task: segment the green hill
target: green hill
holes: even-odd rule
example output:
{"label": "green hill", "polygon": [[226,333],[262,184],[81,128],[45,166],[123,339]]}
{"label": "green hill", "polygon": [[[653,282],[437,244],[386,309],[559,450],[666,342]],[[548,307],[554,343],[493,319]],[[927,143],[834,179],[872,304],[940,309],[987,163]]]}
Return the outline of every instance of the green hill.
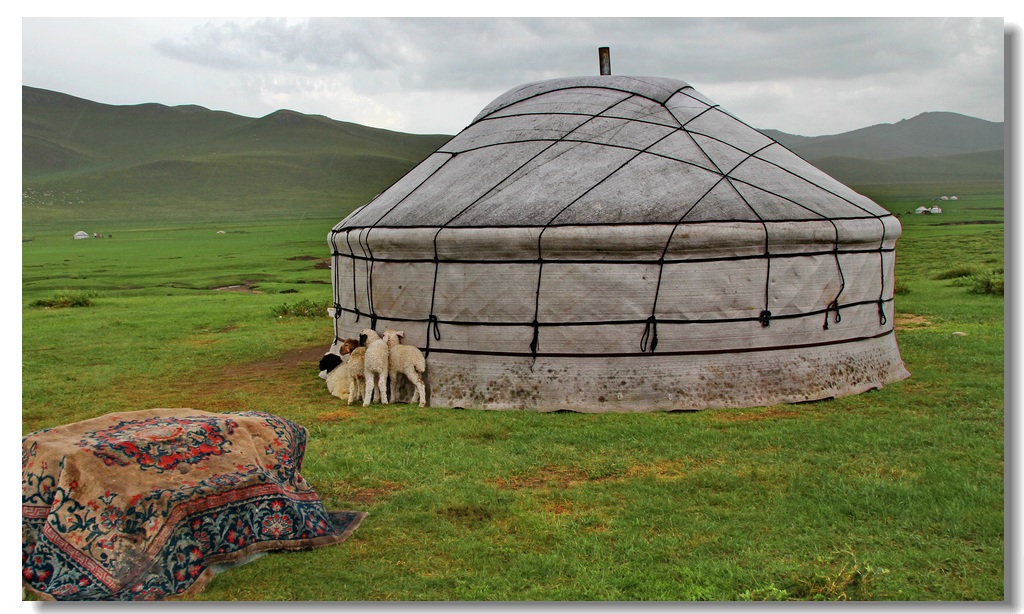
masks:
{"label": "green hill", "polygon": [[411,135],[282,110],[256,120],[192,105],[171,107],[155,104],[119,106],[96,103],[52,91],[23,86],[23,225],[58,220],[97,224],[136,222],[209,220],[213,222],[304,217],[340,218],[387,187],[451,137],[444,135]]}
{"label": "green hill", "polygon": [[872,184],[984,183],[1003,182],[1004,150],[935,157],[912,157],[886,161],[861,159],[847,156],[834,156],[813,160],[814,165],[844,183],[853,186]]}
{"label": "green hill", "polygon": [[836,156],[874,160],[889,160],[916,157],[942,157],[1004,149],[1004,124],[947,112],[929,112],[892,124],[879,124],[839,134],[811,137],[792,135],[774,130],[764,130],[763,132],[808,160],[813,161]]}

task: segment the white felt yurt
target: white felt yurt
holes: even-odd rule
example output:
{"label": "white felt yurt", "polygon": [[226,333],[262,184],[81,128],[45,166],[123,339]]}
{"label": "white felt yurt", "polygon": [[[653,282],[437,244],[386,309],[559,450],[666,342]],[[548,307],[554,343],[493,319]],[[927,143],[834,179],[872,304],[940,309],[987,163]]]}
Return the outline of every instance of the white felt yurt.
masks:
{"label": "white felt yurt", "polygon": [[895,217],[709,101],[689,85],[674,79],[604,75],[550,80],[517,87],[491,102],[471,124],[391,187],[341,221],[330,232],[336,337],[355,338],[364,328],[403,330],[405,343],[419,346],[427,356],[428,400],[432,406],[596,412],[740,407],[804,401],[859,393],[908,376],[896,345],[893,317],[894,249],[902,228]]}

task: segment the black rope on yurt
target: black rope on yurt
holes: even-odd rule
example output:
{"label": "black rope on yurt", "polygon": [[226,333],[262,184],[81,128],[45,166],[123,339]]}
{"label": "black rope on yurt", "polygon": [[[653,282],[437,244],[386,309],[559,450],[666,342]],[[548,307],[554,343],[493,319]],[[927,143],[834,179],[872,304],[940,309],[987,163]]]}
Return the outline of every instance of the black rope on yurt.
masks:
{"label": "black rope on yurt", "polygon": [[[716,168],[720,178],[699,197],[677,221],[670,232],[658,262],[659,267],[651,313],[645,324],[645,329],[641,336],[640,347],[642,353],[646,353],[649,345],[651,354],[656,350],[658,340],[657,333],[657,306],[660,294],[665,264],[665,257],[676,231],[683,220],[705,197],[720,184],[724,176],[707,154],[701,148],[701,151]],[[677,122],[681,125],[679,129],[685,133],[699,149],[699,145],[695,142],[692,136],[685,128],[685,123]],[[712,107],[708,107],[686,122],[692,121],[709,111]],[[670,115],[675,117],[674,113],[666,108]]]}
{"label": "black rope on yurt", "polygon": [[[357,309],[358,307],[357,277],[356,258],[355,251],[351,243],[351,231],[346,232],[346,244],[349,249],[350,258],[352,261],[352,289],[353,303]],[[339,286],[337,290],[337,298],[335,308],[335,318],[339,318],[341,313],[340,296],[340,284],[334,284]],[[340,279],[340,271],[334,274]],[[358,315],[355,321],[359,321]],[[357,231],[357,235],[361,230]]]}
{"label": "black rope on yurt", "polygon": [[836,295],[826,308],[823,326],[823,330],[829,330],[829,314],[830,310],[835,309],[834,322],[838,324],[841,322],[839,299],[845,288],[845,276],[843,272],[839,256],[839,232],[838,227],[833,220],[829,220],[834,230],[835,238],[833,254],[840,280],[840,288]]}
{"label": "black rope on yurt", "polygon": [[[883,219],[886,215],[871,212],[860,205],[770,160],[757,156],[755,151],[754,157],[761,161],[787,173],[837,198],[867,214],[867,218],[853,218],[857,219],[876,219],[882,224],[882,236],[878,250],[881,264],[882,288],[879,298],[879,309],[880,325],[885,325],[887,320],[883,310],[882,300],[884,296],[884,261],[882,261],[884,251],[893,251],[884,249],[885,225]],[[841,323],[840,306],[838,300],[845,287],[845,278],[838,255],[838,228],[835,224],[835,220],[846,219],[841,217],[831,218],[821,217],[831,222],[835,232],[836,242],[836,254],[835,258],[838,272],[840,277],[840,289],[836,296],[829,304],[830,309],[835,311],[834,322]],[[726,145],[730,144],[712,135],[695,132],[706,138],[712,139]],[[791,199],[785,199],[796,205],[811,211],[808,207]],[[775,194],[759,186],[752,186],[784,199],[782,195]],[[765,327],[772,313],[765,310],[762,315],[766,316]],[[827,313],[822,329],[829,330]],[[786,148],[779,143],[774,141],[769,145],[776,145]],[[732,118],[745,125],[749,126],[740,120]],[[732,181],[743,181],[731,177]],[[800,156],[787,149],[795,156]]]}
{"label": "black rope on yurt", "polygon": [[[595,84],[583,86],[582,89],[592,89],[612,91],[627,95],[626,97],[615,103],[597,115],[589,116],[591,117],[604,116],[609,111],[622,102],[631,98],[641,98],[655,103],[664,106],[666,102],[676,95],[688,89],[694,89],[691,85],[687,84],[668,93],[663,100],[656,98],[625,88],[615,87],[604,84]],[[577,90],[582,88],[578,85],[566,85],[568,86],[546,89],[527,95],[491,109],[488,115],[479,118],[470,125],[474,125],[489,120],[496,120],[505,117],[516,116],[516,114],[505,114],[498,116],[493,115],[504,109],[527,101],[536,98],[559,92]],[[575,115],[588,115],[583,113],[563,113],[558,114]],[[701,104],[705,103],[689,95],[692,100],[698,100]],[[538,113],[523,113],[519,115],[530,115]],[[553,113],[539,113],[549,115]]]}
{"label": "black rope on yurt", "polygon": [[[435,320],[434,329],[436,340],[440,341],[440,333],[434,312],[437,282],[440,262],[437,243],[440,233],[451,225],[453,221],[465,213],[475,205],[482,201],[502,184],[539,157],[556,145],[560,141],[552,141],[551,143],[530,157],[481,194],[475,199],[437,228],[433,238],[433,247],[435,268],[434,273],[431,294],[430,318]],[[430,346],[429,333],[428,335],[425,353],[429,356]],[[456,153],[452,153],[453,158]]]}
{"label": "black rope on yurt", "polygon": [[[859,204],[832,191],[788,169],[769,160],[757,158],[813,186],[842,200],[848,204],[865,212],[869,217],[877,220],[881,225],[882,229],[880,236],[878,252],[881,283],[878,302],[879,326],[887,325],[887,318],[884,312],[884,292],[885,282],[884,245],[886,231],[884,217],[891,217],[891,213],[882,214],[870,212]],[[837,296],[836,303],[836,323],[839,319]],[[791,153],[801,159],[799,155],[786,148]],[[739,122],[750,127],[739,119],[733,118]],[[827,318],[825,327],[827,330]],[[785,147],[777,143],[781,147]]]}
{"label": "black rope on yurt", "polygon": [[[840,253],[853,253],[857,251],[863,253],[868,251],[872,252],[876,250],[840,250],[839,228],[836,223],[836,218],[830,218],[819,212],[812,209],[804,204],[780,194],[735,178],[730,178],[730,182],[739,182],[788,202],[818,216],[820,220],[829,222],[833,230],[833,249],[827,252],[833,256],[840,282],[840,287],[833,300],[829,302],[826,308],[823,330],[829,330],[829,312],[834,311],[834,323],[841,322],[839,298],[845,289],[845,277],[839,257]],[[773,142],[750,155],[765,163],[774,164],[755,154],[779,143]],[[820,255],[820,252],[814,253],[806,252],[802,255]],[[774,223],[791,220],[772,220]],[[775,254],[776,259],[781,256],[779,254]],[[869,219],[878,217],[872,215]],[[803,221],[814,221],[812,220],[799,220]]]}
{"label": "black rope on yurt", "polygon": [[[566,211],[597,187],[606,181],[619,171],[645,152],[676,132],[676,130],[671,130],[648,145],[643,150],[635,151],[633,155],[592,185],[563,207],[545,224],[538,235],[537,243],[538,263],[538,270],[535,300],[535,309],[533,323],[533,336],[530,346],[531,354],[536,358],[539,348],[539,310],[543,270],[544,266],[542,241],[544,234],[553,222]],[[603,112],[595,117],[602,117],[613,108],[633,97],[629,96],[620,100],[602,111]],[[657,341],[656,330],[651,333],[654,345]],[[649,319],[648,328],[657,325]],[[574,130],[580,129],[578,125]],[[621,126],[615,129],[621,129]]]}
{"label": "black rope on yurt", "polygon": [[[437,242],[441,232],[450,226],[453,221],[464,214],[471,208],[482,201],[502,184],[553,147],[563,139],[551,139],[549,144],[530,157],[502,178],[438,227],[433,239],[434,262],[435,266],[431,294],[430,314],[428,317],[435,340],[440,340],[439,321],[434,312],[437,282],[440,263]],[[427,342],[425,348],[425,354],[429,355],[430,349],[430,335],[428,330]],[[454,157],[460,152],[446,152]],[[579,125],[573,129],[578,129]]]}
{"label": "black rope on yurt", "polygon": [[[670,265],[683,264],[738,261],[763,259],[767,257],[764,253],[743,255],[686,258],[630,259],[607,259],[597,260],[569,258],[546,261],[555,264],[592,264],[596,262],[605,265],[658,265],[662,263]],[[877,248],[865,249],[838,249],[831,248],[826,250],[790,252],[773,252],[769,255],[774,259],[801,258],[812,256],[853,255],[860,254],[874,254],[878,252]],[[449,264],[535,264],[538,259],[490,259],[446,258],[438,262]],[[380,263],[405,264],[427,264],[436,262],[434,258],[401,258],[387,257],[374,259]],[[367,256],[343,254],[334,254],[367,261]],[[596,227],[602,225],[592,224],[581,224],[573,226],[586,227]],[[716,220],[715,223],[735,223],[735,220]],[[884,253],[893,253],[895,248],[883,248]],[[688,220],[687,225],[697,223]],[[806,221],[820,221],[818,220],[802,220]]]}
{"label": "black rope on yurt", "polygon": [[[485,327],[533,327],[535,323],[520,321],[483,321],[461,320],[440,320],[436,316],[425,318],[417,318],[393,316],[380,316],[380,319],[390,322],[413,323],[424,323],[430,326],[435,322],[439,324],[466,327],[474,326]],[[760,315],[728,317],[690,319],[678,318],[663,318],[658,321],[666,325],[691,325],[760,322]],[[627,319],[551,322],[537,322],[538,327],[571,327],[616,326],[645,324],[649,319]],[[829,307],[809,311],[774,315],[773,320],[789,320],[820,316],[829,312]],[[874,298],[845,304],[844,308],[852,308],[878,304]],[[369,316],[370,314],[353,309],[343,307],[342,311],[358,316],[362,315]],[[887,299],[883,302],[892,302],[894,299]]]}
{"label": "black rope on yurt", "polygon": [[[401,198],[397,201],[366,230],[365,237],[367,247],[369,251],[369,236],[371,231],[380,227],[381,222],[414,193],[422,187],[431,178],[442,169],[455,157],[455,153],[450,153],[438,151],[434,153],[448,154],[447,158],[430,173],[427,177]],[[367,280],[368,292],[370,299],[371,313],[373,309],[372,294],[372,276],[374,260],[370,253],[371,262]],[[376,330],[377,318],[376,312],[372,314],[370,328]],[[429,355],[430,335],[428,330],[425,346],[425,354]],[[435,236],[434,255],[437,261],[436,234]],[[431,305],[431,316],[433,316],[433,292],[432,290]],[[434,284],[436,288],[437,269],[435,265]]]}
{"label": "black rope on yurt", "polygon": [[[333,336],[332,346],[340,341],[339,332],[339,323],[341,304],[341,294],[340,283],[336,283],[337,280],[332,280],[332,290],[333,320],[332,324]],[[329,243],[332,249],[332,262],[336,262],[339,251],[337,241],[338,233],[332,232],[329,236]],[[357,265],[353,258],[352,263],[353,268]],[[334,271],[333,265],[331,270]]]}
{"label": "black rope on yurt", "polygon": [[[627,227],[673,226],[678,222],[654,220],[650,221],[590,222],[539,223],[535,224],[521,223],[514,226],[496,226],[492,224],[467,224],[455,227],[463,230],[482,229],[504,229],[508,228],[527,229],[534,229],[568,227],[599,227],[604,226]],[[822,221],[826,219],[841,221],[875,220],[892,215],[880,216],[870,213],[866,215],[839,215],[827,219],[821,214],[815,212],[815,217],[807,218],[792,217],[770,219],[771,223],[793,223]],[[335,232],[348,232],[356,230],[363,230],[373,227],[380,229],[425,230],[436,230],[436,225],[411,225],[382,225],[354,225]],[[723,222],[736,223],[758,223],[752,220],[718,219],[687,220],[687,225],[718,224]],[[748,182],[732,176],[733,183],[752,185]],[[767,193],[782,198],[786,198],[773,192],[759,188]],[[680,161],[672,157],[659,156],[674,161]],[[651,152],[644,152],[648,155],[653,156],[659,155]],[[634,151],[641,151],[633,148],[622,148]],[[871,248],[870,252],[875,253],[877,248]],[[789,199],[785,199],[792,203],[799,204]]]}
{"label": "black rope on yurt", "polygon": [[[667,351],[657,354],[666,357],[709,355],[739,354],[815,348],[841,345],[860,342],[882,338],[894,334],[894,330],[890,329],[875,334],[828,341],[765,346],[743,347],[720,349],[710,349]],[[440,353],[459,355],[535,358],[626,358],[646,356],[646,353],[626,352],[603,352],[581,353],[557,352],[541,352],[535,353],[480,350],[470,350],[439,348],[434,351]]]}
{"label": "black rope on yurt", "polygon": [[[728,182],[730,186],[757,218],[765,233],[765,251],[763,256],[766,260],[765,306],[758,316],[758,320],[763,327],[769,326],[772,313],[768,310],[771,257],[768,228],[763,218],[750,204],[742,194],[730,181],[729,173],[722,171],[715,161],[693,137],[692,133],[685,126],[716,107],[708,107],[681,125],[680,129],[716,168],[720,178],[698,199],[686,211],[677,221],[668,237],[659,260],[659,270],[651,314],[646,323],[644,332],[641,337],[640,346],[642,352],[647,352],[649,344],[651,354],[655,351],[657,346],[657,303],[660,295],[665,263],[665,256],[678,228],[697,205],[724,181]],[[772,143],[770,143],[754,152],[746,152],[746,157],[734,166],[730,172]]]}
{"label": "black rope on yurt", "polygon": [[765,282],[764,289],[764,308],[759,315],[759,320],[762,327],[769,327],[772,315],[769,309],[770,297],[771,262],[772,256],[770,252],[770,235],[767,224],[760,214],[747,200],[731,181],[730,173],[734,171],[745,162],[756,155],[760,151],[772,145],[769,143],[758,150],[749,154],[741,161],[734,166],[729,172],[725,174],[724,179],[744,203],[758,219],[761,223],[764,233],[764,253],[766,260]]}
{"label": "black rope on yurt", "polygon": [[[885,273],[884,256],[883,251],[885,230],[884,221],[880,220],[882,223],[883,229],[878,252],[880,264],[880,288],[878,302],[879,325],[884,327],[887,323],[887,318],[885,314],[884,307]],[[895,294],[895,286],[894,291]]]}
{"label": "black rope on yurt", "polygon": [[368,314],[370,318],[370,328],[376,330],[377,315],[374,306],[372,281],[375,262],[372,250],[369,245],[369,234],[373,227],[369,227],[365,233],[361,232],[357,235],[357,240],[363,252],[367,257],[366,264],[366,276],[365,281],[368,310]]}

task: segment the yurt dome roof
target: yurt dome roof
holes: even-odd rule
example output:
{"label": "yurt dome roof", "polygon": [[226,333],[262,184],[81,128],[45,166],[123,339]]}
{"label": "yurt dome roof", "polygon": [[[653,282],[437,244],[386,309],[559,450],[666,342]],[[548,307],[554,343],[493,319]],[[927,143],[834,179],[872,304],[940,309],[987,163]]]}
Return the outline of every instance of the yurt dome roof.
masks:
{"label": "yurt dome roof", "polygon": [[658,77],[596,76],[548,80],[516,87],[487,105],[471,124],[392,188],[345,220],[345,226],[407,227],[443,225],[447,227],[519,227],[606,224],[667,224],[715,221],[778,221],[875,218],[889,215],[882,207],[844,186],[760,132],[719,108],[683,81]]}

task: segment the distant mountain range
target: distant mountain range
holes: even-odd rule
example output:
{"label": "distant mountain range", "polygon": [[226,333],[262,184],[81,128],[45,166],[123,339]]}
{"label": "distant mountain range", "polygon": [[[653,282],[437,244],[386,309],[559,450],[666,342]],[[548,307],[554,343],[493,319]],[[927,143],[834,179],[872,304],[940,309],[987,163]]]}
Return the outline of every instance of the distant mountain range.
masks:
{"label": "distant mountain range", "polygon": [[949,112],[929,112],[892,124],[880,124],[839,134],[813,137],[797,136],[770,129],[761,131],[810,161],[839,156],[872,160],[887,160],[916,157],[938,157],[1004,150],[1004,123],[992,122]]}
{"label": "distant mountain range", "polygon": [[[448,140],[449,135],[412,135],[283,110],[255,119],[193,105],[171,107],[158,104],[118,106],[93,102],[57,92],[24,86],[22,114],[23,221],[58,219],[87,221],[149,219],[158,211],[162,220],[192,220],[281,219],[300,215],[339,219],[391,184]],[[882,124],[836,135],[804,137],[767,129],[761,131],[851,187],[874,184],[1001,181],[1003,177],[1003,125],[954,113],[927,113],[893,124]]]}

